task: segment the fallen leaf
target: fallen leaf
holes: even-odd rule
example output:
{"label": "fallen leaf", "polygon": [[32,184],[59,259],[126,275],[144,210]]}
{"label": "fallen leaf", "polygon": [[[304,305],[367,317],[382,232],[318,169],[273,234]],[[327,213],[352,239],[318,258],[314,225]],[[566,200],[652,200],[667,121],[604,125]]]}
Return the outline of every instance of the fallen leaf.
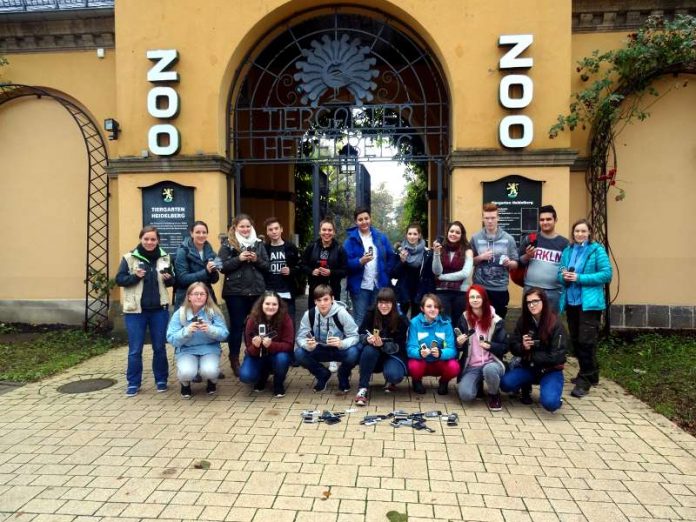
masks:
{"label": "fallen leaf", "polygon": [[201,460],[194,463],[193,467],[197,469],[204,469],[206,470],[210,468],[210,462],[209,462],[205,460]]}
{"label": "fallen leaf", "polygon": [[331,491],[329,490],[325,490],[327,491],[322,492],[322,496],[321,500],[328,500],[331,495]]}
{"label": "fallen leaf", "polygon": [[404,513],[400,513],[396,511],[391,511],[386,513],[386,515],[387,519],[391,522],[407,522],[408,520],[408,515]]}

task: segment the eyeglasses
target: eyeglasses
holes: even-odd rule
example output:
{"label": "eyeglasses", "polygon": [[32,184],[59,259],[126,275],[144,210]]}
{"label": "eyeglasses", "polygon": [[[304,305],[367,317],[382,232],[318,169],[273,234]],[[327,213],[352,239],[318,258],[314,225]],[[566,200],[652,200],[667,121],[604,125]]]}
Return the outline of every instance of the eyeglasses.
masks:
{"label": "eyeglasses", "polygon": [[536,306],[540,304],[542,302],[541,299],[533,299],[535,300],[530,300],[526,301],[527,306]]}
{"label": "eyeglasses", "polygon": [[205,292],[192,292],[190,295],[194,297],[207,297],[207,293]]}

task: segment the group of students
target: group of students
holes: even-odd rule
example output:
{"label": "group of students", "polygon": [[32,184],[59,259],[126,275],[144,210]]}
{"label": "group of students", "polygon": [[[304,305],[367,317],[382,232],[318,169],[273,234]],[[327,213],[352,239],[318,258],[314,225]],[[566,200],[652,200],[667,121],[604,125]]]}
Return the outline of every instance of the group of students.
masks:
{"label": "group of students", "polygon": [[[257,236],[250,216],[240,214],[234,220],[217,254],[208,241],[207,225],[197,220],[173,260],[159,246],[159,233],[154,226],[143,227],[138,246],[123,257],[115,282],[123,288],[122,301],[129,341],[126,395],[137,395],[142,381],[142,354],[145,332],[149,326],[153,349],[153,372],[157,391],[167,391],[168,366],[164,341],[174,345],[178,379],[184,399],[192,396],[192,382],[206,380],[206,393],[214,394],[220,377],[221,342],[228,341],[232,372],[259,393],[265,389],[272,372],[273,396],[285,397],[285,378],[293,361],[307,369],[315,378],[314,392],[324,391],[333,373],[326,363],[337,363],[338,390],[348,394],[352,370],[359,365],[359,380],[355,403],[363,406],[369,401],[369,384],[374,373],[384,373],[384,392],[391,392],[408,375],[415,393],[425,393],[424,376],[439,376],[438,394],[447,395],[450,381],[456,378],[459,397],[466,402],[481,396],[484,382],[491,410],[501,410],[500,391],[520,393],[521,402],[531,403],[531,385],[540,384],[540,404],[550,412],[560,408],[567,338],[559,313],[566,310],[571,343],[580,365],[572,395],[582,398],[599,379],[596,346],[604,299],[604,285],[611,280],[611,266],[603,247],[591,239],[591,226],[585,219],[574,223],[570,242],[555,232],[556,213],[552,206],[540,207],[540,231],[525,238],[518,249],[513,238],[498,227],[498,208],[489,203],[482,208],[484,228],[468,241],[464,226],[456,220],[427,250],[419,225],[409,226],[404,241],[395,249],[384,234],[372,226],[370,212],[363,208],[357,209],[343,245],[335,241],[336,229],[331,219],[320,222],[319,238],[300,253],[296,246],[282,238],[283,229],[277,218],[266,219],[264,241]],[[509,274],[522,271],[525,285],[521,318],[510,336],[503,326],[507,311]],[[295,332],[295,298],[304,288],[299,282],[303,273],[310,289],[308,307]],[[213,286],[223,274],[223,296],[229,316],[229,328],[218,306]],[[341,281],[345,276],[352,305],[352,314],[341,300]],[[174,312],[170,315],[167,288],[174,285]],[[240,365],[242,337],[246,352]],[[508,350],[513,355],[509,362],[503,359]]]}

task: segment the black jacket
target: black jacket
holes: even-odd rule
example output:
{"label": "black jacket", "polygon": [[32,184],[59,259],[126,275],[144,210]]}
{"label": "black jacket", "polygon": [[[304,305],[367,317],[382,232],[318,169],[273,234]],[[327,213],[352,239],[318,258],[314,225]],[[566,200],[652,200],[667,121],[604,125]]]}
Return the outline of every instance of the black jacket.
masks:
{"label": "black jacket", "polygon": [[212,285],[219,281],[219,273],[215,270],[209,273],[206,268],[209,259],[214,259],[216,255],[210,244],[206,241],[203,251],[205,253],[202,260],[190,236],[184,240],[177,250],[175,260],[175,271],[176,275],[174,304],[175,308],[181,306],[185,299],[187,289],[193,282],[201,282],[205,284],[214,302],[218,303]]}
{"label": "black jacket", "polygon": [[[558,369],[562,369],[566,359],[566,347],[568,336],[560,320],[557,318],[553,330],[550,342],[546,343],[540,340],[530,351],[524,350],[522,343],[522,336],[530,332],[525,330],[522,316],[518,321],[514,332],[510,337],[510,349],[513,355],[521,357],[522,361],[522,366],[533,369],[541,373],[551,370]],[[533,334],[533,339],[539,340],[538,328],[534,325],[529,329]]]}
{"label": "black jacket", "polygon": [[230,296],[260,296],[265,290],[265,284],[264,275],[268,268],[269,263],[265,248],[259,239],[252,248],[258,257],[255,262],[242,261],[240,257],[241,251],[229,244],[228,240],[224,238],[219,253],[223,266],[221,271],[225,276],[224,284],[222,293],[223,297]]}
{"label": "black jacket", "polygon": [[[493,323],[492,333],[487,340],[491,345],[490,352],[492,354],[501,361],[508,349],[508,337],[505,328],[505,321],[499,318]],[[457,347],[461,352],[460,360],[463,364],[468,358],[469,343],[468,340],[463,345]],[[463,313],[457,326],[465,335],[471,329]],[[461,370],[465,369],[464,363]],[[455,333],[455,340],[457,336]]]}
{"label": "black jacket", "polygon": [[327,284],[331,286],[335,299],[340,299],[341,289],[341,280],[346,276],[347,262],[347,258],[346,253],[342,246],[334,239],[328,249],[328,257],[326,265],[331,271],[330,277],[316,276],[312,276],[312,271],[320,266],[320,255],[323,248],[321,239],[317,239],[316,241],[307,246],[304,252],[302,262],[302,269],[308,278],[309,290],[309,296],[311,297],[314,289],[321,284]]}
{"label": "black jacket", "polygon": [[[383,328],[380,331],[380,337],[392,339],[399,347],[399,351],[391,356],[396,357],[406,364],[408,359],[406,349],[406,345],[408,330],[410,323],[407,317],[400,315],[397,331],[393,331]],[[359,330],[361,343],[366,345],[367,332],[373,333],[374,320],[376,309],[371,309],[366,313]],[[388,357],[386,354],[381,355]]]}

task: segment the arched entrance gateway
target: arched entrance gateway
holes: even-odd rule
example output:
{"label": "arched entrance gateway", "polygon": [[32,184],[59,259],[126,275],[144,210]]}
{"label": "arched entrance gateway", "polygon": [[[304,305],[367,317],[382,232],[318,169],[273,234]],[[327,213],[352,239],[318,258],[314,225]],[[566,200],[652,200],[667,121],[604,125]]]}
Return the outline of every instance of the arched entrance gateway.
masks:
{"label": "arched entrance gateway", "polygon": [[[429,49],[411,30],[383,13],[372,10],[343,7],[303,13],[275,27],[259,41],[238,72],[230,98],[230,126],[228,155],[235,163],[235,213],[242,211],[261,217],[272,213],[280,217],[285,216],[291,230],[301,226],[303,202],[308,210],[311,193],[311,220],[315,231],[320,219],[328,213],[337,218],[339,230],[348,226],[345,214],[356,206],[370,204],[370,166],[372,162],[398,161],[427,174],[431,232],[447,218],[445,160],[449,150],[449,97],[441,69]],[[307,179],[306,193],[299,185]]]}

